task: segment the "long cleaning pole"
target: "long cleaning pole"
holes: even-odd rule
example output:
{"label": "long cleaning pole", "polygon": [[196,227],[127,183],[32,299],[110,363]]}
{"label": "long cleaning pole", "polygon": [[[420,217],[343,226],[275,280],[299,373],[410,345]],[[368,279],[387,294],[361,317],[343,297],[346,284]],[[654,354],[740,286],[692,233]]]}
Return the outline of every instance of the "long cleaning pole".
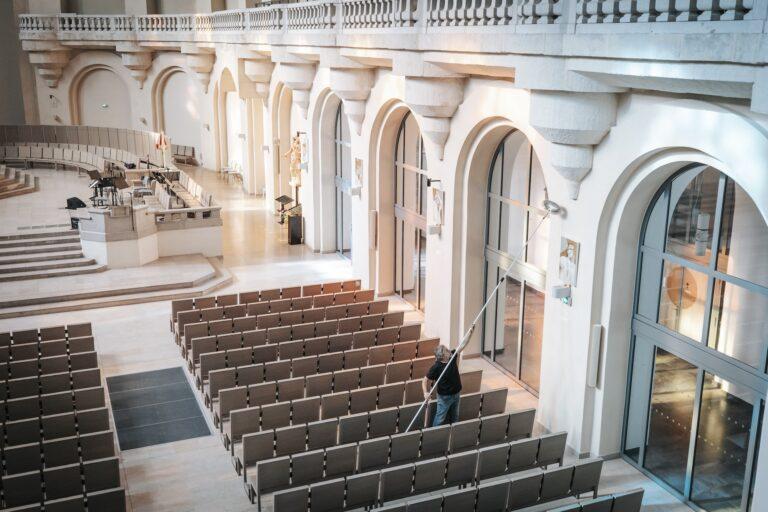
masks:
{"label": "long cleaning pole", "polygon": [[483,305],[463,337],[460,343],[434,383],[432,387],[409,424],[405,432],[409,432],[417,419],[426,406],[430,398],[453,361],[468,342],[475,328],[491,301],[495,296],[508,274],[521,257],[523,252],[538,230],[545,220],[552,214],[549,209],[539,222],[528,238],[522,246],[517,256],[512,261],[503,274]]}

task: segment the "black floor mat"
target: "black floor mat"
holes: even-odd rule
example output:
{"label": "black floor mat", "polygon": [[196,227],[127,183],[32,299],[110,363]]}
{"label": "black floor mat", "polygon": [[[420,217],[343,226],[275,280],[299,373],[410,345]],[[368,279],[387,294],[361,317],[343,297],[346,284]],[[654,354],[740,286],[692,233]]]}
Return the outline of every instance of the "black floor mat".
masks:
{"label": "black floor mat", "polygon": [[106,378],[121,451],[210,435],[210,432],[197,401],[181,367],[165,369]]}

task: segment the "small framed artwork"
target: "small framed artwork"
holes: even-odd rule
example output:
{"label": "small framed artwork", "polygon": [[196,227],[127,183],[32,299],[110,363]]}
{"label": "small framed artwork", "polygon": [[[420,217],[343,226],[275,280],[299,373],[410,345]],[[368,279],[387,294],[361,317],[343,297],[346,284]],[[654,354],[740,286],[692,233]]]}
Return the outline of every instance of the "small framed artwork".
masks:
{"label": "small framed artwork", "polygon": [[561,237],[559,264],[559,279],[564,285],[576,287],[577,280],[579,255],[579,243],[565,237]]}
{"label": "small framed artwork", "polygon": [[362,186],[363,182],[363,160],[359,158],[354,158],[354,170],[357,181],[357,186]]}

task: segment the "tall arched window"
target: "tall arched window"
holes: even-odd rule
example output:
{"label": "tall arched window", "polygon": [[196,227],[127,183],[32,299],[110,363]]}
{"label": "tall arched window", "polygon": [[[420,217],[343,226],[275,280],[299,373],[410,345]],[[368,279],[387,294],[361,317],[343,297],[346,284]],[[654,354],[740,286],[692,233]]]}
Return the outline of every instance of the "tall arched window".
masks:
{"label": "tall arched window", "polygon": [[395,279],[394,290],[419,310],[425,309],[426,256],[427,166],[423,140],[415,118],[409,111],[404,117],[399,128],[395,149],[395,178],[394,183],[395,207]]}
{"label": "tall arched window", "polygon": [[351,259],[352,233],[351,201],[350,190],[352,178],[351,141],[349,127],[342,102],[339,102],[336,114],[334,137],[335,151],[335,205],[336,227],[336,251],[343,256]]}
{"label": "tall arched window", "polygon": [[[483,353],[499,365],[534,393],[538,393],[543,332],[548,233],[549,226],[542,204],[546,194],[546,188],[539,161],[529,141],[522,132],[513,131],[504,138],[497,148],[489,171],[485,256],[486,276],[484,297],[490,292],[515,258],[519,258],[496,297],[490,305],[485,316],[483,336]],[[524,250],[523,244],[535,230],[535,234]]]}
{"label": "tall arched window", "polygon": [[624,434],[624,456],[680,497],[705,510],[748,510],[751,496],[751,482],[768,379],[766,372],[768,346],[768,226],[746,191],[721,172],[709,166],[698,164],[686,167],[666,182],[657,194],[646,215],[640,246],[629,387]]}

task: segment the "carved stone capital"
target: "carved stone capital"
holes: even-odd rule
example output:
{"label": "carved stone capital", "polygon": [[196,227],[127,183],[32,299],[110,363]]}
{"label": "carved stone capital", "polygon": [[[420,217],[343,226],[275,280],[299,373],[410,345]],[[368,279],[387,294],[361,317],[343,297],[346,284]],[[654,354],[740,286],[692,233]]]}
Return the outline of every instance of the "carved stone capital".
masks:
{"label": "carved stone capital", "polygon": [[306,119],[310,100],[310,92],[313,84],[316,71],[316,65],[309,63],[300,63],[280,62],[279,75],[281,81],[293,91],[293,101],[298,107],[304,118]]}
{"label": "carved stone capital", "polygon": [[331,87],[333,91],[343,101],[346,114],[352,128],[360,136],[365,115],[366,104],[374,83],[374,70],[370,68],[330,68]]}
{"label": "carved stone capital", "polygon": [[615,123],[616,113],[616,96],[610,93],[577,93],[558,91],[532,91],[530,105],[530,123],[544,138],[553,143],[550,158],[552,165],[567,182],[571,199],[577,199],[581,182],[591,169],[594,145],[599,143]]}
{"label": "carved stone capital", "polygon": [[268,59],[254,59],[248,58],[243,60],[243,70],[245,75],[253,84],[256,95],[262,99],[262,101],[266,101],[269,95],[270,84],[273,70],[274,70],[274,63]]}
{"label": "carved stone capital", "polygon": [[115,50],[120,53],[123,64],[129,70],[131,75],[138,83],[141,90],[153,60],[153,54],[149,49],[141,47],[134,43],[118,43]]}
{"label": "carved stone capital", "polygon": [[421,131],[430,141],[436,145],[438,156],[442,161],[445,143],[450,133],[450,122],[459,105],[463,101],[464,85],[464,79],[453,77],[411,77],[405,76],[405,101],[408,105],[421,119]]}
{"label": "carved stone capital", "polygon": [[29,53],[29,61],[50,88],[56,88],[61,77],[64,69],[69,62],[71,53],[69,49],[60,45],[56,42],[48,41],[30,41],[24,40],[22,43],[22,48]]}
{"label": "carved stone capital", "polygon": [[213,48],[203,47],[193,44],[183,44],[181,48],[181,53],[186,55],[187,65],[195,74],[195,77],[203,88],[203,91],[207,93],[208,86],[210,81],[210,75],[215,62],[215,54]]}

